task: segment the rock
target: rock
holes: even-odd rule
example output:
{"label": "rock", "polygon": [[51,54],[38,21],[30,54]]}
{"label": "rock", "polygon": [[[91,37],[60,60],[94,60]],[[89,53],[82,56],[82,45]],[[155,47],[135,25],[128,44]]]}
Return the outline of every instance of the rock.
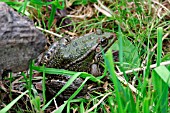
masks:
{"label": "rock", "polygon": [[19,72],[28,69],[29,61],[38,57],[39,54],[44,51],[44,48],[46,43],[46,39],[42,32],[35,28],[34,23],[31,21],[26,17],[20,15],[6,4],[2,2],[0,2],[0,75],[2,74],[3,70],[10,70],[13,72]]}

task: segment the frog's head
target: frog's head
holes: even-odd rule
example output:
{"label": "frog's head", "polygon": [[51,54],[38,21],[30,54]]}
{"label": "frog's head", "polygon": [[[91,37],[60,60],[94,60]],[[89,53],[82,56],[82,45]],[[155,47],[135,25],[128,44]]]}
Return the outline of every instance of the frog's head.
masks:
{"label": "frog's head", "polygon": [[[101,30],[97,30],[96,33],[98,36],[99,34],[98,47],[96,49],[96,53],[97,51],[100,55],[103,50],[105,53],[112,45],[116,40],[116,36],[115,33],[111,33],[107,32],[102,33],[102,31]],[[101,50],[102,47],[102,51]]]}
{"label": "frog's head", "polygon": [[[102,32],[101,30],[97,30],[96,33],[98,36],[98,44],[95,49],[97,53],[95,56],[94,61],[95,62],[98,64],[98,62],[100,62],[102,58],[103,60],[102,53],[103,52],[105,53],[113,44],[116,40],[116,35],[114,33],[110,33],[108,32],[102,33]],[[101,75],[101,70],[99,69],[99,65],[94,64],[92,65],[91,66],[91,74],[95,75],[93,76],[97,76]]]}

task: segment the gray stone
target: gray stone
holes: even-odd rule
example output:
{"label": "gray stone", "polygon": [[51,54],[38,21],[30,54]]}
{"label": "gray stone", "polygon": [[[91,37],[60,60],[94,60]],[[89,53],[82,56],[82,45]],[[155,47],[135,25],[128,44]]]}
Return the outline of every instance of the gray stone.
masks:
{"label": "gray stone", "polygon": [[46,43],[46,39],[42,32],[35,28],[34,23],[31,21],[26,17],[20,15],[6,4],[2,2],[0,2],[0,75],[2,74],[3,70],[10,70],[13,72],[19,72],[28,69],[29,61],[38,57],[39,54],[44,51],[44,48]]}

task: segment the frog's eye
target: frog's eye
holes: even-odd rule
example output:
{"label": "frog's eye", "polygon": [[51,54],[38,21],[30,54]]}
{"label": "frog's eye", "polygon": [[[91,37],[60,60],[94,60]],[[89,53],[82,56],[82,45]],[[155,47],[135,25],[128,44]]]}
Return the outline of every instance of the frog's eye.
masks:
{"label": "frog's eye", "polygon": [[107,46],[108,42],[109,41],[105,39],[101,39],[101,46],[103,47]]}

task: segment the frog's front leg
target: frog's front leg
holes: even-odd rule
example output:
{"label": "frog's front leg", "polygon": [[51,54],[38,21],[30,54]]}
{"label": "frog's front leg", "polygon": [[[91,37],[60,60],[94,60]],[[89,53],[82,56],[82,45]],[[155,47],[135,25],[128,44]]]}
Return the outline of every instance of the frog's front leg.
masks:
{"label": "frog's front leg", "polygon": [[95,63],[94,62],[91,66],[91,74],[95,76],[99,76],[102,75],[102,74],[99,68],[99,65]]}

